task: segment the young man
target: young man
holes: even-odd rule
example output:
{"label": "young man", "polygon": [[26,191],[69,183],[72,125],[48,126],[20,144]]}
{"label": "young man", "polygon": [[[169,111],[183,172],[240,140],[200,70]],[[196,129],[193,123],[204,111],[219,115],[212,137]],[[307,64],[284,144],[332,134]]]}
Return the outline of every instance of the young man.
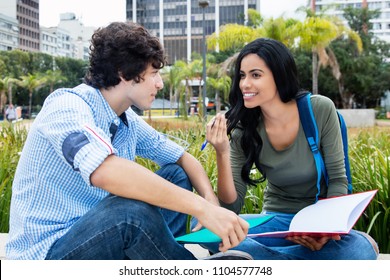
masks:
{"label": "young man", "polygon": [[[221,252],[239,244],[247,236],[248,224],[234,213],[219,206],[209,181],[200,163],[188,153],[153,129],[131,110],[132,104],[143,110],[149,109],[163,83],[159,73],[165,62],[163,50],[157,38],[153,37],[141,26],[131,23],[112,23],[108,27],[97,30],[92,38],[89,70],[84,83],[72,89],[58,89],[49,96],[31,128],[16,171],[11,202],[10,238],[6,246],[7,259],[194,259],[193,255],[174,240],[174,236],[184,234],[187,214],[194,216],[205,226],[222,238]],[[160,164],[161,168],[156,174],[134,162],[136,155],[151,159]],[[193,185],[199,195],[192,193]]]}

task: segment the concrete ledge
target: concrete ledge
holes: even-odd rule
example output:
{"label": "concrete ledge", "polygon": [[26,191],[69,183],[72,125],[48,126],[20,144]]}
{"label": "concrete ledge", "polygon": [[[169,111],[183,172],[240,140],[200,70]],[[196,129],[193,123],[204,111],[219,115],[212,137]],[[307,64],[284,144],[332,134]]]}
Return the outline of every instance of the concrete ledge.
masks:
{"label": "concrete ledge", "polygon": [[8,234],[4,233],[0,233],[0,260],[4,260],[5,258],[5,246],[8,236]]}
{"label": "concrete ledge", "polygon": [[[208,256],[209,254],[207,250],[196,244],[186,244],[185,247],[193,253],[196,258],[201,259]],[[8,234],[4,233],[0,233],[0,260],[5,260],[5,244],[7,240],[8,236]],[[390,254],[380,254],[378,260],[390,260]]]}
{"label": "concrete ledge", "polygon": [[375,126],[375,110],[373,109],[338,109],[339,113],[340,112],[344,119],[347,126],[348,127],[371,127]]}

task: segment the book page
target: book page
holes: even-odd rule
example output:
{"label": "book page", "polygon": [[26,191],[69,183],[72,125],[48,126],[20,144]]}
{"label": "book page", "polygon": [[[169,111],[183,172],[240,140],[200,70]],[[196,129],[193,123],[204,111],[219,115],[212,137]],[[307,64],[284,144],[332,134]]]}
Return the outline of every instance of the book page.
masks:
{"label": "book page", "polygon": [[321,200],[316,203],[305,208],[298,212],[293,219],[290,225],[289,231],[280,231],[260,233],[248,234],[248,237],[254,238],[259,237],[269,237],[284,238],[288,236],[302,235],[321,236],[329,236],[335,234],[348,234],[362,213],[378,190],[364,192]]}
{"label": "book page", "polygon": [[377,191],[373,191],[365,192],[320,200],[315,204],[309,206],[301,210],[293,219],[290,225],[290,231],[297,232],[349,232],[368,204]]}

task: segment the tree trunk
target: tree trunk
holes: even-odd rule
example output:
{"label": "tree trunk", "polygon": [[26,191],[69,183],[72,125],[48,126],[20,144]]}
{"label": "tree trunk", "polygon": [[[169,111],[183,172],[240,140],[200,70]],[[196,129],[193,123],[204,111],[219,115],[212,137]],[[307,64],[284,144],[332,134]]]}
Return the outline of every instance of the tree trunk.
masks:
{"label": "tree trunk", "polygon": [[173,88],[174,87],[170,86],[169,96],[170,106],[170,116],[172,116],[173,99]]}
{"label": "tree trunk", "polygon": [[182,113],[184,121],[185,120],[189,119],[188,118],[188,114],[186,106],[186,91],[185,91],[181,94],[179,94],[180,104],[181,104],[181,108],[178,109],[182,112]]}
{"label": "tree trunk", "polygon": [[12,85],[13,84],[9,83],[8,88],[8,104],[13,104],[12,101],[13,103],[12,96]]}
{"label": "tree trunk", "polygon": [[339,93],[341,100],[342,104],[342,108],[347,109],[351,109],[349,108],[348,108],[349,104],[348,97],[346,95],[344,91],[344,86],[343,81],[341,78],[337,80],[338,82]]}
{"label": "tree trunk", "polygon": [[216,90],[215,98],[216,110],[217,115],[221,110],[221,104],[220,99],[219,90]]}
{"label": "tree trunk", "polygon": [[32,103],[32,97],[33,91],[29,91],[29,102],[28,115],[29,117],[27,118],[31,119]]}
{"label": "tree trunk", "polygon": [[312,93],[315,94],[313,95],[318,94],[318,76],[319,70],[318,57],[316,51],[313,50],[312,53],[312,89]]}
{"label": "tree trunk", "polygon": [[[4,113],[2,112],[4,105],[5,103],[6,105],[6,103],[5,99],[7,99],[3,97],[5,97],[5,91],[4,90],[0,91],[0,110],[1,110],[0,114]],[[4,103],[3,101],[4,100]]]}

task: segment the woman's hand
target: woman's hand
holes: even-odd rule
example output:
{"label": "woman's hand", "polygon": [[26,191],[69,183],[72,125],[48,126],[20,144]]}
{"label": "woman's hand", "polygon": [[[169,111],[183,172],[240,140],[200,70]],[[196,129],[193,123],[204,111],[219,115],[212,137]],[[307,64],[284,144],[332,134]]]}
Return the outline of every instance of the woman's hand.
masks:
{"label": "woman's hand", "polygon": [[340,235],[334,234],[336,235],[329,236],[315,237],[307,235],[297,236],[292,236],[285,238],[288,240],[306,247],[312,250],[313,251],[321,250],[324,245],[330,240],[339,240],[341,239]]}
{"label": "woman's hand", "polygon": [[219,113],[207,124],[206,129],[206,138],[209,143],[214,147],[217,153],[223,153],[229,151],[230,146],[229,144],[229,140],[227,134],[227,127],[226,122],[225,115],[221,113]]}

